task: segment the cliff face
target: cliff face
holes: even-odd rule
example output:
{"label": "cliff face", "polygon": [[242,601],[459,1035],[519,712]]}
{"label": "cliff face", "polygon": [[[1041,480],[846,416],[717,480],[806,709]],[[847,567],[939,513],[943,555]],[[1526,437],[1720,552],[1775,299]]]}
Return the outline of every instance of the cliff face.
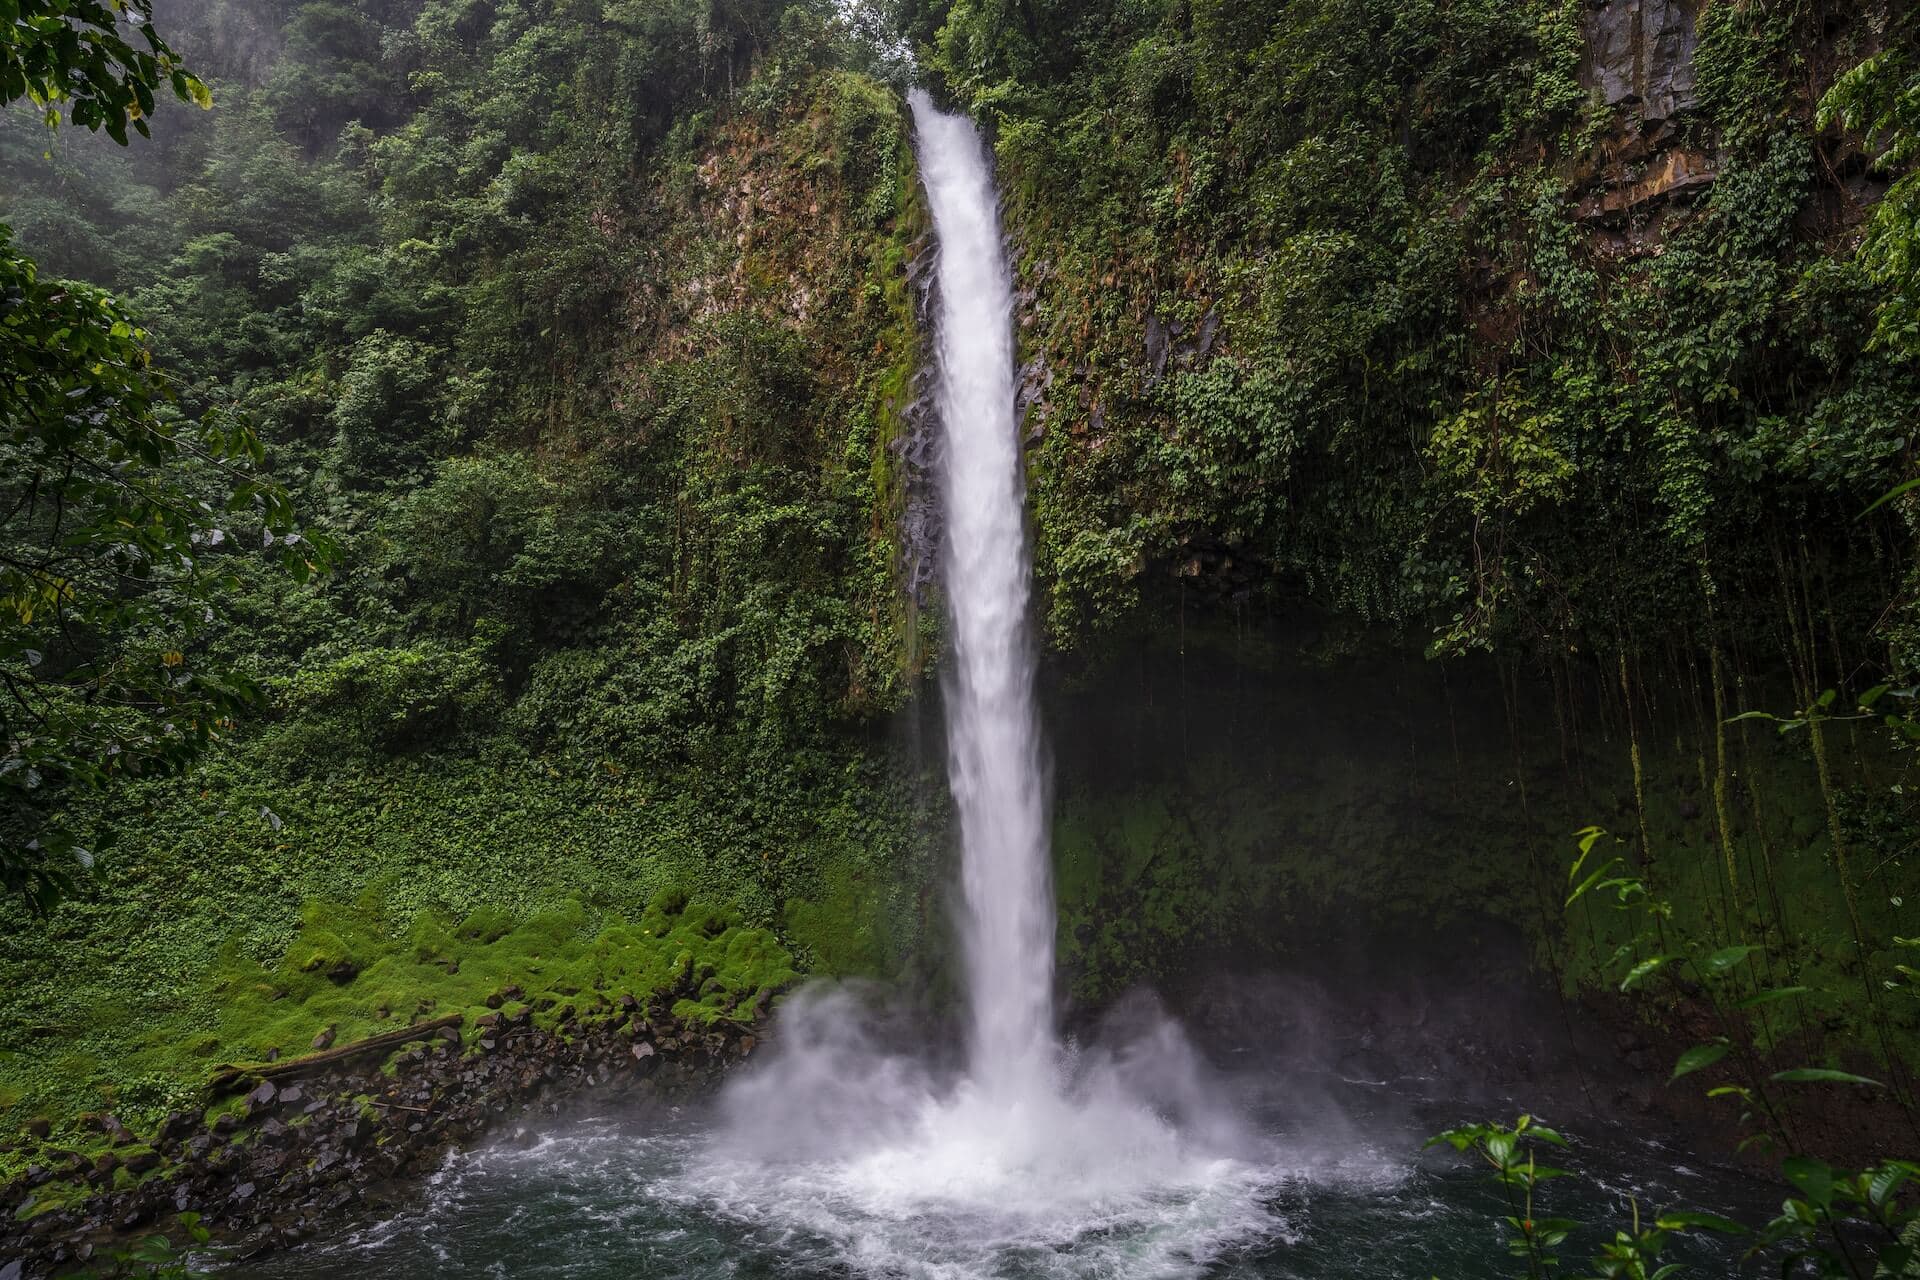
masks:
{"label": "cliff face", "polygon": [[1583,12],[1580,82],[1589,93],[1594,115],[1612,126],[1573,167],[1573,183],[1587,188],[1578,205],[1578,215],[1598,242],[1615,253],[1645,249],[1658,236],[1647,224],[1658,221],[1657,203],[1671,196],[1697,195],[1714,181],[1719,164],[1687,124],[1700,115],[1694,63],[1700,5],[1611,1]]}
{"label": "cliff face", "polygon": [[[1596,131],[1587,151],[1572,157],[1566,172],[1571,186],[1580,193],[1577,211],[1598,253],[1616,256],[1646,253],[1662,242],[1673,213],[1698,200],[1718,176],[1732,140],[1703,96],[1697,69],[1702,18],[1725,19],[1703,5],[1611,2],[1585,8],[1581,26],[1583,50],[1578,79],[1589,94]],[[1824,178],[1801,213],[1802,232],[1844,256],[1847,237],[1886,188],[1885,175],[1872,172],[1860,139],[1829,130],[1810,140]],[[1853,18],[1829,17],[1818,29],[1801,33],[1788,59],[1813,93],[1874,47],[1884,30],[1869,14]],[[1709,57],[1724,57],[1725,49],[1708,48]]]}
{"label": "cliff face", "polygon": [[1625,108],[1640,131],[1664,126],[1698,107],[1693,61],[1698,42],[1696,26],[1701,6],[1698,0],[1605,0],[1584,5],[1580,20],[1583,46],[1579,77],[1598,109]]}
{"label": "cliff face", "polygon": [[[1814,124],[1821,93],[1882,40],[1893,11],[1693,2],[1423,6],[1308,0],[1267,13],[1205,3],[1066,16],[1033,4],[1027,24],[992,24],[988,2],[947,9],[936,60],[952,91],[993,123],[1019,273],[1035,550],[1057,686],[1049,720],[1059,741],[1060,947],[1076,992],[1095,1001],[1142,977],[1173,982],[1213,964],[1315,967],[1391,936],[1419,953],[1501,964],[1489,941],[1515,926],[1573,985],[1601,984],[1623,917],[1562,915],[1574,832],[1592,823],[1623,833],[1687,936],[1725,937],[1736,915],[1787,969],[1844,994],[1856,944],[1848,897],[1870,904],[1869,940],[1892,937],[1899,887],[1834,869],[1850,847],[1892,854],[1914,808],[1876,780],[1911,763],[1875,738],[1851,740],[1831,810],[1806,739],[1725,724],[1739,710],[1799,706],[1914,667],[1912,514],[1858,513],[1909,472],[1920,370],[1872,339],[1881,291],[1853,260],[1854,232],[1878,190],[1855,140]],[[1878,1016],[1854,999],[1840,1031],[1806,1028],[1841,1044]]]}
{"label": "cliff face", "polygon": [[[1549,953],[1569,832],[1599,822],[1656,845],[1687,920],[1785,898],[1770,939],[1817,960],[1842,916],[1827,860],[1839,839],[1891,867],[1903,820],[1845,759],[1831,824],[1802,744],[1745,726],[1723,751],[1712,728],[1735,710],[1804,706],[1831,684],[1913,667],[1887,596],[1911,559],[1911,531],[1893,508],[1856,518],[1909,464],[1920,376],[1870,339],[1877,292],[1851,262],[1845,232],[1871,190],[1844,143],[1812,127],[1814,96],[1875,38],[1872,5],[1833,25],[1774,6],[1320,0],[1113,6],[957,2],[929,15],[923,65],[992,127],[1018,275],[1031,512],[1059,753],[1062,952],[1088,1000],[1216,955],[1295,959],[1335,920],[1358,939],[1516,916]],[[64,272],[110,276],[135,294],[196,408],[227,398],[256,416],[307,509],[349,544],[343,571],[310,594],[249,593],[227,643],[271,676],[272,716],[188,779],[149,782],[75,818],[128,833],[100,867],[102,899],[0,934],[11,1063],[0,1096],[90,1108],[102,1090],[164,1095],[203,1064],[128,1039],[124,992],[154,988],[184,1020],[217,999],[215,957],[272,967],[315,900],[405,922],[569,894],[611,914],[679,885],[731,905],[818,972],[938,971],[945,841],[930,659],[940,638],[917,289],[929,254],[901,101],[827,12],[749,3],[703,19],[433,2],[396,10],[323,4],[245,48],[217,110],[157,163],[74,148],[4,212],[43,231]],[[6,162],[40,166],[43,135],[6,128]],[[1553,953],[1589,979],[1602,955]],[[1736,779],[1725,820],[1707,798]]]}
{"label": "cliff face", "polygon": [[[939,846],[914,760],[867,733],[918,691],[921,620],[899,586],[910,473],[900,422],[920,359],[908,279],[921,229],[904,103],[794,13],[779,43],[747,12],[762,64],[723,57],[736,30],[623,29],[531,6],[479,23],[468,5],[405,6],[389,28],[368,9],[306,5],[270,75],[216,84],[220,109],[182,124],[181,145],[155,155],[66,140],[51,160],[33,122],[0,121],[1,164],[45,179],[0,195],[0,219],[86,232],[47,242],[51,271],[108,275],[134,295],[192,408],[216,401],[253,414],[307,516],[345,544],[336,575],[292,596],[244,582],[222,644],[267,675],[270,710],[181,778],[143,780],[80,805],[69,821],[120,840],[95,866],[95,894],[40,922],[0,907],[0,1123],[109,1108],[145,1124],[196,1093],[211,1064],[294,1050],[314,1037],[239,1018],[240,991],[267,991],[287,1011],[280,973],[315,918],[405,931],[480,911],[524,919],[561,898],[582,903],[567,935],[590,941],[665,893],[780,932],[801,967],[823,972],[898,972],[940,906],[924,897]],[[319,993],[342,1003],[341,1032],[447,1002],[414,976],[379,985],[330,962]],[[305,87],[365,87],[337,64],[371,46],[411,88],[383,102],[399,123],[319,117]],[[152,992],[139,1017],[122,1013],[135,991]]]}
{"label": "cliff face", "polygon": [[[1303,600],[1451,652],[1483,647],[1603,653],[1723,631],[1755,651],[1778,623],[1779,540],[1840,527],[1897,478],[1908,446],[1894,423],[1920,396],[1910,365],[1869,343],[1877,291],[1852,264],[1850,234],[1874,193],[1855,143],[1815,129],[1812,109],[1824,85],[1875,46],[1886,17],[1866,11],[1822,19],[1763,6],[1646,4],[1406,10],[1355,0],[1321,0],[1267,20],[1116,23],[978,100],[997,119],[1012,231],[1022,251],[1039,554],[1057,640],[1069,646],[1170,587],[1215,602]],[[1866,644],[1877,588],[1847,577],[1902,562],[1909,531],[1895,521],[1877,552],[1820,557],[1853,644]],[[968,69],[957,81],[983,87],[994,72]]]}

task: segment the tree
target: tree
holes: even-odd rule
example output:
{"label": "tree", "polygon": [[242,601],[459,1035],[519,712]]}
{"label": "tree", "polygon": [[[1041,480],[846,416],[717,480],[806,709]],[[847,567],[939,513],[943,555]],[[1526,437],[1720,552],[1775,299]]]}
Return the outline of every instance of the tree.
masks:
{"label": "tree", "polygon": [[[204,654],[204,635],[238,581],[226,568],[240,539],[258,539],[280,566],[302,579],[324,563],[328,549],[299,532],[286,493],[258,473],[263,447],[246,422],[216,410],[195,423],[179,412],[167,381],[152,366],[144,332],[112,296],[87,286],[43,280],[0,223],[0,886],[43,911],[70,889],[91,858],[59,824],[64,799],[75,789],[181,768],[258,696],[250,681]],[[168,83],[180,98],[208,105],[207,91],[155,32],[145,6],[119,0],[0,0],[0,106],[26,97],[55,121],[63,105],[70,120],[126,142],[128,125],[146,137],[157,89]],[[148,46],[138,51],[121,34],[129,26]]]}

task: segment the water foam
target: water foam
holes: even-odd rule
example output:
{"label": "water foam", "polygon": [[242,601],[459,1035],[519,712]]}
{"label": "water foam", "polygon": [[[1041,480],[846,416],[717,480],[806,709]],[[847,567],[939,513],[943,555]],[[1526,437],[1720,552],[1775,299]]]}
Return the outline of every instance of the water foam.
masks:
{"label": "water foam", "polygon": [[938,475],[946,521],[942,576],[950,623],[945,679],[950,779],[960,830],[968,1033],[964,1071],[943,1072],[919,1055],[881,1046],[867,1005],[851,989],[813,988],[786,1003],[772,1060],[735,1080],[723,1096],[720,1132],[688,1170],[679,1190],[749,1221],[829,1243],[841,1264],[868,1273],[967,1277],[1010,1273],[1172,1275],[1201,1269],[1225,1249],[1286,1232],[1267,1202],[1288,1172],[1272,1151],[1258,1151],[1179,1028],[1162,1016],[1137,1017],[1128,1036],[1080,1053],[1057,1039],[1052,1002],[1054,921],[1033,648],[1027,627],[1030,588],[1015,400],[1012,296],[988,154],[972,123],[912,95],[923,179],[939,242],[938,398],[944,439]]}

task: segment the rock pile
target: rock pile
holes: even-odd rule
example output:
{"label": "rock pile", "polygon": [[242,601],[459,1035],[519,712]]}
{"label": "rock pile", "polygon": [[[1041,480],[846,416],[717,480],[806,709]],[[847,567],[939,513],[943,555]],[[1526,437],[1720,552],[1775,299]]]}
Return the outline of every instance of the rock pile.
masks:
{"label": "rock pile", "polygon": [[237,1257],[248,1257],[306,1239],[352,1208],[382,1204],[404,1195],[406,1179],[433,1170],[449,1150],[476,1141],[494,1125],[584,1094],[684,1094],[712,1087],[726,1067],[751,1053],[757,1040],[750,1026],[733,1022],[697,1025],[680,1022],[661,1005],[624,996],[616,1004],[583,1011],[515,1004],[481,1015],[464,1033],[448,1019],[382,1055],[333,1055],[310,1065],[292,1061],[234,1074],[248,1088],[238,1106],[220,1112],[210,1125],[200,1113],[175,1112],[143,1143],[111,1116],[95,1117],[92,1126],[107,1142],[95,1155],[43,1145],[24,1175],[0,1191],[0,1262],[22,1280],[66,1272],[135,1233],[163,1232],[178,1213],[194,1212]]}

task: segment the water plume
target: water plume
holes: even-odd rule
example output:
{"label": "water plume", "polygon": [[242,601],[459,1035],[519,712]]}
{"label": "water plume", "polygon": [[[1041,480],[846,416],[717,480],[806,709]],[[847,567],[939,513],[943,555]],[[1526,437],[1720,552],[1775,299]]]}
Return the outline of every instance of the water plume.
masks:
{"label": "water plume", "polygon": [[1001,243],[997,200],[985,147],[968,119],[935,111],[923,91],[913,96],[922,177],[938,238],[938,407],[944,436],[938,476],[946,524],[941,578],[950,622],[948,659],[943,668],[951,787],[961,842],[971,1075],[984,1089],[1008,1102],[1046,1087],[1051,1066],[1054,908],[1046,834],[1045,796],[1034,685],[1035,656],[1027,626],[1030,582],[1015,405],[1012,286]]}
{"label": "water plume", "polygon": [[944,678],[950,783],[959,824],[967,1038],[959,1067],[887,1042],[870,992],[825,986],[797,993],[782,1010],[772,1058],[732,1082],[722,1097],[722,1124],[702,1176],[714,1195],[838,1244],[848,1265],[875,1272],[977,1275],[1051,1256],[1072,1275],[1128,1257],[1157,1275],[1198,1265],[1235,1241],[1280,1230],[1260,1191],[1276,1178],[1182,1032],[1149,1001],[1115,1011],[1109,1035],[1078,1051],[1058,1038],[1053,1005],[1053,906],[1034,650],[1028,627],[1030,580],[1015,396],[1013,299],[988,151],[970,120],[941,112],[918,90],[912,96],[922,177],[938,240],[937,400],[943,436],[937,478],[946,523],[941,576],[950,625]]}

